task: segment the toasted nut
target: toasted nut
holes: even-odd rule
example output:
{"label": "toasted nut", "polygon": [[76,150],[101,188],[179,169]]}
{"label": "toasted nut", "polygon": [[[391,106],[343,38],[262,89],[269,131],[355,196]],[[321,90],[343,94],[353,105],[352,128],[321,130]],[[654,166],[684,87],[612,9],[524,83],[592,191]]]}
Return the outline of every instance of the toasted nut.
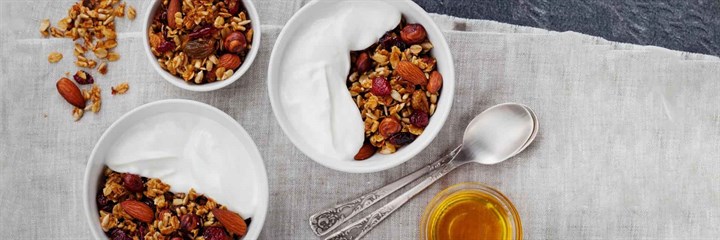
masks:
{"label": "toasted nut", "polygon": [[167,11],[168,26],[173,29],[177,29],[176,26],[177,26],[176,21],[173,20],[176,18],[176,13],[179,13],[181,9],[181,1],[179,0],[170,0]]}
{"label": "toasted nut", "polygon": [[247,41],[245,36],[240,32],[235,31],[231,33],[226,36],[223,43],[224,45],[225,50],[226,50],[233,53],[240,53],[245,49],[247,45]]}
{"label": "toasted nut", "polygon": [[387,138],[388,137],[395,133],[399,132],[402,128],[402,126],[399,121],[391,117],[385,117],[380,123],[379,128],[378,126],[379,133],[383,136]]}
{"label": "toasted nut", "polygon": [[369,143],[367,143],[363,145],[359,151],[354,157],[355,160],[364,160],[371,157],[371,156],[375,154],[376,150],[376,147]]}
{"label": "toasted nut", "polygon": [[419,24],[407,24],[400,32],[400,36],[403,41],[407,44],[414,44],[421,43],[425,40],[426,36],[426,32],[423,26]]}
{"label": "toasted nut", "polygon": [[84,114],[84,110],[80,108],[75,107],[73,110],[72,114],[75,121],[76,121],[80,120],[83,116]]}
{"label": "toasted nut", "polygon": [[125,213],[126,213],[134,218],[139,220],[143,222],[149,223],[154,220],[154,215],[153,211],[149,206],[142,202],[135,200],[126,200],[120,203]]}
{"label": "toasted nut", "polygon": [[441,74],[437,71],[433,71],[430,75],[430,78],[427,87],[428,92],[433,94],[438,93],[438,92],[441,88],[443,83],[443,78]]}
{"label": "toasted nut", "polygon": [[70,79],[66,78],[62,78],[56,83],[56,87],[60,95],[69,103],[78,108],[84,109],[86,106],[86,102],[80,90]]}
{"label": "toasted nut", "polygon": [[219,58],[219,62],[218,66],[224,67],[227,69],[236,69],[241,65],[241,61],[240,57],[235,54],[227,53],[225,54],[224,54]]}
{"label": "toasted nut", "polygon": [[404,80],[411,82],[416,85],[426,86],[427,80],[423,71],[409,61],[399,61],[398,65],[396,70],[399,76]]}
{"label": "toasted nut", "polygon": [[247,232],[247,226],[244,220],[241,216],[236,213],[227,210],[216,208],[211,210],[212,214],[214,215],[225,228],[226,230],[239,236],[244,236]]}

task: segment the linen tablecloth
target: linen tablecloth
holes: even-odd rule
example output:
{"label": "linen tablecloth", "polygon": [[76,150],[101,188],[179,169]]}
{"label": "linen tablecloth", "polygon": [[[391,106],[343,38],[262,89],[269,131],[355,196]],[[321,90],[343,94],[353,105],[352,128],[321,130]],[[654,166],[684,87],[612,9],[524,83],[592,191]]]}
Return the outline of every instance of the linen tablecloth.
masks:
{"label": "linen tablecloth", "polygon": [[[450,116],[439,134],[428,148],[406,163],[386,171],[367,174],[348,174],[325,168],[306,157],[285,137],[272,112],[267,94],[266,77],[268,59],[277,36],[285,23],[306,1],[256,1],[262,24],[262,42],[259,54],[249,71],[236,83],[215,92],[199,93],[182,90],[164,81],[149,65],[142,49],[142,19],[151,1],[126,1],[138,9],[138,20],[118,19],[120,61],[110,64],[107,76],[91,71],[104,91],[102,109],[99,114],[88,113],[78,122],[73,122],[70,106],[56,93],[55,82],[67,72],[75,73],[70,39],[41,38],[38,28],[40,19],[49,18],[54,23],[63,18],[73,1],[11,1],[0,1],[0,137],[0,236],[5,239],[84,239],[90,236],[82,205],[82,181],[87,160],[95,143],[106,128],[122,114],[145,103],[168,98],[192,99],[210,104],[226,112],[244,126],[258,146],[266,165],[270,190],[269,210],[262,234],[262,239],[315,239],[308,226],[307,218],[313,212],[384,185],[427,164],[459,144],[465,125],[478,113],[490,106],[509,101],[527,104],[535,110],[540,120],[540,130],[537,139],[526,151],[509,161],[493,166],[471,165],[458,169],[409,202],[368,235],[366,239],[417,239],[420,214],[431,197],[448,186],[465,181],[483,182],[501,190],[514,202],[522,218],[524,236],[528,239],[650,238],[677,239],[717,239],[720,232],[720,58],[613,42],[572,32],[561,33],[515,26],[489,21],[461,19],[439,15],[432,16],[442,28],[452,51],[456,68],[456,96]],[[124,81],[131,83],[126,95],[111,96],[109,87]],[[65,57],[59,64],[48,64],[47,55],[52,51],[60,51]]]}

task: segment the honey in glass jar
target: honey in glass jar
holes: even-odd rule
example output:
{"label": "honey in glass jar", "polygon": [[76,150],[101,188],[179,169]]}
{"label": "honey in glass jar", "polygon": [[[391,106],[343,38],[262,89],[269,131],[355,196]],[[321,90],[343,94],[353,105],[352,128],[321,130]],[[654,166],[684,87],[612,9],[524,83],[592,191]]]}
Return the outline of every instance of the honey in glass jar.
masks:
{"label": "honey in glass jar", "polygon": [[519,216],[512,204],[506,197],[496,190],[478,183],[462,183],[451,187],[439,193],[430,203],[426,209],[421,225],[421,239],[444,240],[472,240],[477,239],[510,240],[522,238],[522,231]]}

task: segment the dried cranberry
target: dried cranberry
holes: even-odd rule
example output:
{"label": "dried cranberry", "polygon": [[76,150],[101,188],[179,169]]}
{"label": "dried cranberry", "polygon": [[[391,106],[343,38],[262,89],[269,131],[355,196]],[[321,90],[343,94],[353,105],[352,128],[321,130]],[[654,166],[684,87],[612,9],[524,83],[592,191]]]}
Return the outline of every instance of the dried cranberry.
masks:
{"label": "dried cranberry", "polygon": [[199,196],[198,196],[195,201],[200,205],[205,205],[207,203],[208,199],[203,195]]}
{"label": "dried cranberry", "polygon": [[390,48],[395,45],[398,40],[396,36],[391,32],[387,32],[379,39],[379,43],[381,44],[384,49],[388,50],[392,49]]}
{"label": "dried cranberry", "polygon": [[385,96],[390,95],[391,91],[391,88],[389,82],[385,77],[380,76],[373,79],[372,84],[371,92],[375,95],[378,96]]}
{"label": "dried cranberry", "polygon": [[401,51],[405,51],[407,48],[407,44],[401,41],[396,41],[394,46],[397,46],[400,50]]}
{"label": "dried cranberry", "polygon": [[239,0],[225,0],[226,5],[229,13],[233,15],[238,14],[240,10],[240,5]]}
{"label": "dried cranberry", "polygon": [[416,137],[416,136],[408,132],[400,132],[392,135],[388,140],[390,143],[396,145],[401,146],[406,145],[414,141]]}
{"label": "dried cranberry", "polygon": [[192,213],[188,213],[188,214],[183,215],[180,220],[181,228],[186,231],[189,232],[199,227],[200,225],[200,220],[198,216]]}
{"label": "dried cranberry", "polygon": [[114,202],[105,196],[101,193],[98,193],[96,200],[97,200],[98,208],[106,212],[112,212],[112,210],[114,206]]}
{"label": "dried cranberry", "polygon": [[132,240],[132,238],[127,235],[128,234],[123,231],[124,230],[118,229],[117,228],[110,232],[110,239],[115,240]]}
{"label": "dried cranberry", "polygon": [[139,240],[140,239],[144,239],[144,237],[147,233],[148,232],[147,227],[145,223],[140,223],[142,224],[139,224],[135,233]]}
{"label": "dried cranberry", "polygon": [[162,53],[173,50],[177,47],[173,41],[169,41],[165,40],[155,49],[160,53]]}
{"label": "dried cranberry", "polygon": [[140,201],[142,202],[149,206],[151,209],[155,209],[155,207],[154,200],[149,198],[144,198]]}
{"label": "dried cranberry", "polygon": [[411,124],[417,127],[423,128],[427,126],[429,122],[429,116],[426,112],[418,110],[417,110],[413,112],[414,113],[410,116],[410,120]]}
{"label": "dried cranberry", "polygon": [[[82,70],[80,70],[74,75],[73,76],[74,80],[79,84],[93,84],[94,82],[94,78],[88,73]],[[84,74],[84,79],[83,77]]]}
{"label": "dried cranberry", "polygon": [[225,230],[219,227],[209,227],[204,230],[203,237],[207,240],[225,240],[229,239],[229,237]]}
{"label": "dried cranberry", "polygon": [[192,32],[193,33],[188,34],[188,38],[191,40],[202,38],[210,36],[216,32],[215,28],[211,26],[206,26],[197,30]]}
{"label": "dried cranberry", "polygon": [[144,189],[143,181],[142,180],[138,175],[134,174],[125,173],[122,177],[123,179],[123,186],[128,190],[135,193],[142,192]]}

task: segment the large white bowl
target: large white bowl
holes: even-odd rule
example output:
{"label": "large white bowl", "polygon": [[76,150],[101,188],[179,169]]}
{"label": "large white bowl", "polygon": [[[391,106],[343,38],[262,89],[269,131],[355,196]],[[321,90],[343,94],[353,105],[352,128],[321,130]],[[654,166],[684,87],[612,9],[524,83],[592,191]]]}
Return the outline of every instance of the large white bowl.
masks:
{"label": "large white bowl", "polygon": [[84,178],[83,193],[83,202],[87,220],[93,236],[97,239],[108,239],[100,227],[98,210],[96,200],[96,195],[102,186],[99,185],[105,165],[105,156],[112,147],[117,139],[121,137],[125,130],[146,119],[161,113],[174,112],[182,112],[200,115],[215,121],[233,133],[247,150],[249,157],[240,159],[247,162],[248,166],[252,166],[256,171],[254,183],[257,188],[255,195],[257,206],[253,213],[252,222],[244,239],[257,239],[262,229],[267,212],[268,202],[268,185],[267,176],[262,158],[256,146],[250,137],[240,124],[227,114],[218,109],[206,104],[189,100],[172,99],[153,102],[134,109],[122,116],[105,131],[96,144],[89,158]]}
{"label": "large white bowl", "polygon": [[[323,166],[343,172],[360,173],[374,172],[388,169],[403,163],[413,157],[429,145],[441,129],[449,114],[453,100],[455,84],[455,77],[453,59],[449,48],[443,34],[427,13],[420,6],[409,0],[395,0],[385,1],[398,9],[409,23],[419,23],[426,29],[428,37],[434,46],[430,53],[437,59],[437,69],[442,74],[444,82],[436,110],[424,132],[412,143],[399,149],[396,153],[388,155],[376,154],[370,158],[362,161],[355,161],[351,159],[339,161],[324,158],[311,147],[303,139],[291,125],[288,118],[294,116],[287,116],[280,102],[280,92],[279,79],[282,62],[288,42],[296,40],[294,36],[297,29],[307,27],[307,23],[315,17],[312,13],[323,2],[315,0],[306,5],[292,16],[279,35],[271,55],[268,70],[268,88],[271,105],[279,124],[293,144],[306,155]],[[351,2],[357,0],[341,0]]]}
{"label": "large white bowl", "polygon": [[154,0],[146,12],[142,33],[143,39],[144,50],[151,65],[166,81],[180,88],[188,90],[201,92],[210,91],[222,88],[231,84],[240,78],[251,66],[257,54],[260,47],[261,31],[261,26],[256,8],[251,0],[241,0],[247,10],[253,31],[253,39],[251,43],[252,46],[238,70],[234,72],[232,76],[225,80],[202,84],[198,85],[189,83],[182,79],[169,73],[160,67],[156,57],[152,53],[149,43],[149,38],[147,32],[150,26],[155,11],[162,4],[163,0]]}

